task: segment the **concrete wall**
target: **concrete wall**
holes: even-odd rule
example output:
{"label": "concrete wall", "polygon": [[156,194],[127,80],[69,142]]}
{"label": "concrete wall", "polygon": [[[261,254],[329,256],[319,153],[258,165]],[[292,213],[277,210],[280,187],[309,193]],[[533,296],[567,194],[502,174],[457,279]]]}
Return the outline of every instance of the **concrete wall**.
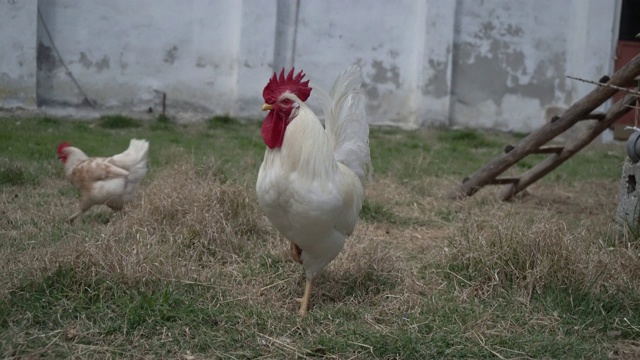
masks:
{"label": "concrete wall", "polygon": [[[162,93],[166,93],[169,114],[185,119],[201,119],[218,113],[260,119],[261,91],[273,70],[292,66],[305,71],[314,84],[328,89],[339,72],[353,63],[363,67],[371,123],[396,125],[412,129],[426,124],[525,131],[538,127],[550,114],[561,110],[593,88],[565,78],[567,74],[594,79],[611,72],[619,0],[529,0],[515,2],[511,0],[397,0],[325,0],[321,1],[277,0],[102,0],[92,1],[56,0],[24,1],[12,0],[0,3],[0,46],[15,48],[14,53],[0,53],[0,106],[34,106],[36,93],[38,106],[48,112],[64,106],[75,112],[94,104],[100,112],[144,112],[150,108],[158,113]],[[82,90],[76,85],[63,66],[63,60]],[[35,21],[38,3],[44,21]]]}
{"label": "concrete wall", "polygon": [[0,107],[14,107],[19,106],[29,108],[36,107],[36,48],[37,40],[36,35],[37,9],[37,1],[22,1],[12,0],[0,2]]}
{"label": "concrete wall", "polygon": [[[40,8],[52,37],[64,60],[91,102],[100,107],[117,109],[128,108],[139,111],[158,106],[162,92],[167,94],[170,108],[175,111],[211,113],[233,113],[237,87],[242,23],[242,2],[233,0],[219,1],[173,1],[141,0],[132,2],[126,0],[102,1],[48,0],[40,2]],[[83,103],[84,96],[70,79],[52,48],[51,42],[41,31],[39,44],[40,62],[38,74],[39,86],[38,98],[41,105],[78,105]]]}

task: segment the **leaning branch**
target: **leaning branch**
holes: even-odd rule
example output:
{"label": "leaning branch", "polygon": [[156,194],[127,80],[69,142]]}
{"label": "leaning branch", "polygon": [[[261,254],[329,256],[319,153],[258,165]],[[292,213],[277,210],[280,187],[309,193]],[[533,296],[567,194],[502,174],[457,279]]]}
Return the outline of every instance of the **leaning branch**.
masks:
{"label": "leaning branch", "polygon": [[588,83],[611,88],[631,94],[636,96],[640,96],[640,92],[630,89],[613,85],[606,83],[592,81],[580,78],[567,75],[566,77],[572,79]]}

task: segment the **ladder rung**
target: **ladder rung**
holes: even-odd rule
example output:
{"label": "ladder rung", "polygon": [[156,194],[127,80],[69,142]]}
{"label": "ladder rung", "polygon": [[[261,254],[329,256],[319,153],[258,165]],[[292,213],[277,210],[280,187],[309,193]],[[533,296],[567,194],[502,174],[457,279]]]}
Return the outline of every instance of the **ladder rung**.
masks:
{"label": "ladder rung", "polygon": [[[605,113],[599,112],[594,112],[587,115],[583,118],[578,121],[589,120],[603,120],[605,117]],[[559,120],[560,120],[560,116],[556,115],[551,118],[550,122],[553,123]]]}
{"label": "ladder rung", "polygon": [[[565,148],[561,146],[548,146],[546,147],[541,147],[531,152],[533,154],[542,154],[555,153],[559,153]],[[509,144],[504,147],[504,152],[507,153],[515,149],[514,145]]]}
{"label": "ladder rung", "polygon": [[562,146],[549,146],[547,147],[541,147],[534,151],[533,152],[533,153],[540,154],[559,153],[565,148]]}
{"label": "ladder rung", "polygon": [[515,177],[508,177],[504,178],[497,178],[489,182],[489,184],[494,185],[500,185],[511,184],[519,182],[519,178]]}
{"label": "ladder rung", "polygon": [[605,117],[605,113],[598,112],[594,112],[585,116],[585,118],[581,120],[603,120]]}

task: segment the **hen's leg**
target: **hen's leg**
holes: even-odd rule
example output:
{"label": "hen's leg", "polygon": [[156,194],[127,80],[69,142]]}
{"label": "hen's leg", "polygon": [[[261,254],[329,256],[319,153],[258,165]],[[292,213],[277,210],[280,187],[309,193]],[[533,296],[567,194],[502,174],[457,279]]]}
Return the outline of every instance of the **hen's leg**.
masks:
{"label": "hen's leg", "polygon": [[116,207],[110,206],[108,203],[107,205],[114,213],[123,212],[124,210],[124,208],[122,207]]}
{"label": "hen's leg", "polygon": [[290,244],[290,248],[291,256],[293,259],[295,261],[301,264],[302,264],[302,262],[301,255],[302,251],[295,243],[291,242]]}
{"label": "hen's leg", "polygon": [[72,224],[74,220],[88,210],[91,206],[87,198],[82,197],[81,200],[79,210],[68,218],[67,221]]}
{"label": "hen's leg", "polygon": [[299,311],[299,315],[302,316],[306,316],[308,313],[308,306],[311,294],[312,284],[312,280],[308,279],[307,278],[306,283],[305,290],[303,298],[299,300],[301,304]]}
{"label": "hen's leg", "polygon": [[123,204],[119,202],[107,202],[106,205],[113,211],[108,218],[109,223],[112,219],[116,219],[116,216],[121,216],[121,217],[126,213]]}
{"label": "hen's leg", "polygon": [[78,211],[72,215],[67,219],[67,222],[72,223],[73,223],[75,219],[81,215],[84,211],[80,210]]}
{"label": "hen's leg", "polygon": [[117,199],[112,199],[108,200],[105,204],[114,212],[118,212],[123,210],[124,209],[124,205],[123,200],[115,198]]}

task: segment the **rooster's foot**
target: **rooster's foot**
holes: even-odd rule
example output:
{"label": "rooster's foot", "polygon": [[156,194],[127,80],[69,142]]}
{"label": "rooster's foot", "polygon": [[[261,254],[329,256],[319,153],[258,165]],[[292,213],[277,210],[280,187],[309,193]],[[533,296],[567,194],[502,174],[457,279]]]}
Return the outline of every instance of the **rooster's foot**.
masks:
{"label": "rooster's foot", "polygon": [[312,281],[309,279],[307,279],[305,289],[304,295],[301,299],[297,299],[300,303],[299,315],[302,316],[306,316],[308,313],[308,307],[311,294],[312,285]]}

